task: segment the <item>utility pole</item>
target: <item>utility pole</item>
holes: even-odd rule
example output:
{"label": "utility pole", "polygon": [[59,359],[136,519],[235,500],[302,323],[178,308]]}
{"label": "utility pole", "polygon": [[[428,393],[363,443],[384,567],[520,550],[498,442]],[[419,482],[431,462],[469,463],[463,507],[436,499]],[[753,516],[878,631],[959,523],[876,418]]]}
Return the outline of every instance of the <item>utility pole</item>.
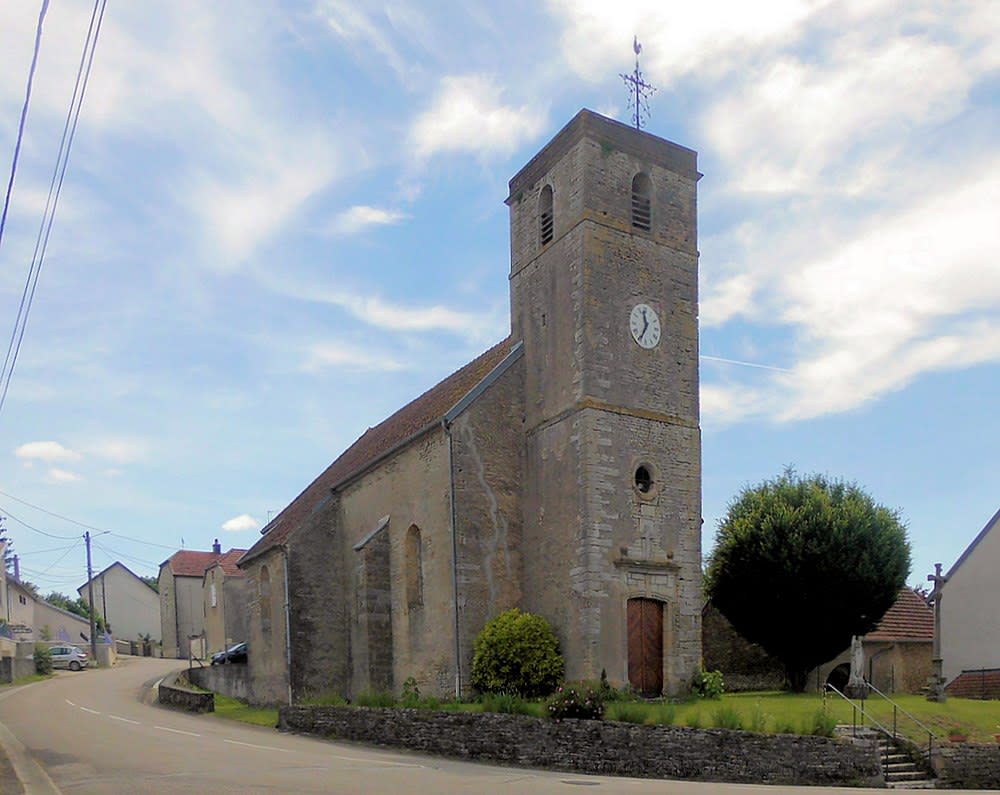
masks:
{"label": "utility pole", "polygon": [[88,590],[90,630],[91,657],[95,666],[98,664],[97,658],[95,609],[93,589],[93,577],[91,553],[91,539],[89,531],[85,531],[84,537],[85,541],[87,558]]}

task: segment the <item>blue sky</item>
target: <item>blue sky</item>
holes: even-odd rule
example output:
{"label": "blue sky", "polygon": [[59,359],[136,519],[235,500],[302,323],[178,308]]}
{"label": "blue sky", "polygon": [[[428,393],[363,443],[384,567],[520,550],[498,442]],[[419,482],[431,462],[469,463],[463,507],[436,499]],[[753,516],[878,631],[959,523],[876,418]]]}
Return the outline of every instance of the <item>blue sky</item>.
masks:
{"label": "blue sky", "polygon": [[[280,510],[356,437],[509,332],[507,180],[583,106],[627,121],[626,92],[618,74],[631,69],[633,34],[643,43],[643,72],[657,87],[648,130],[699,151],[705,553],[728,502],[743,486],[779,474],[786,465],[856,481],[905,518],[913,548],[915,584],[939,561],[949,567],[999,506],[1000,368],[1000,8],[996,3],[774,0],[768,4],[558,1],[540,2],[197,2],[109,3],[65,184],[18,363],[0,419],[0,505],[26,577],[48,590],[73,591],[86,577],[80,524],[111,532],[94,539],[97,570],[119,559],[139,574],[151,574],[173,548],[250,547],[269,514]],[[26,275],[91,10],[90,2],[51,0],[13,198],[0,255],[0,294],[8,338]],[[0,152],[6,184],[41,1],[0,4]]]}

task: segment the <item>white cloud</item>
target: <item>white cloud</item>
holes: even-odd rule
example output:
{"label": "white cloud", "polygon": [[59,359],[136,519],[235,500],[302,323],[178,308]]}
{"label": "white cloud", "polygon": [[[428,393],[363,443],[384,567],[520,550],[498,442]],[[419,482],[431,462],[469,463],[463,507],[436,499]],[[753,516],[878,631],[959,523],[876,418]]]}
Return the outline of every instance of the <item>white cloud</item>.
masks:
{"label": "white cloud", "polygon": [[358,372],[387,372],[403,370],[408,367],[407,363],[393,357],[378,353],[366,348],[331,342],[329,343],[319,343],[312,346],[305,361],[302,366],[305,371],[314,372],[325,369],[343,369]]}
{"label": "white cloud", "polygon": [[330,233],[336,235],[350,235],[355,234],[370,226],[381,226],[394,225],[407,217],[403,212],[364,205],[355,205],[336,216],[330,226]]}
{"label": "white cloud", "polygon": [[418,117],[412,127],[410,135],[418,157],[426,158],[440,152],[463,151],[484,154],[509,154],[522,143],[539,135],[545,126],[545,113],[528,105],[516,108],[501,103],[502,89],[490,75],[473,75],[445,77],[441,81],[439,90],[430,108]]}
{"label": "white cloud", "polygon": [[49,471],[49,477],[54,481],[62,483],[74,482],[78,482],[84,479],[79,474],[59,468],[52,467]]}
{"label": "white cloud", "polygon": [[850,410],[897,390],[927,373],[1000,361],[1000,239],[983,231],[995,228],[995,208],[1000,205],[1000,160],[979,163],[979,170],[944,192],[937,174],[925,175],[936,190],[915,193],[916,200],[901,210],[873,215],[835,246],[822,245],[810,254],[808,244],[815,232],[807,222],[776,230],[770,249],[798,251],[796,258],[766,257],[767,245],[746,251],[749,277],[757,281],[755,302],[748,299],[746,284],[737,275],[717,286],[708,311],[718,320],[742,316],[756,322],[779,326],[791,336],[790,346],[796,359],[789,372],[775,375],[764,387],[756,380],[753,401],[740,394],[740,386],[707,383],[703,391],[704,413],[724,422],[763,413],[785,422]]}
{"label": "white cloud", "polygon": [[116,438],[106,438],[87,443],[85,447],[87,453],[119,464],[131,463],[143,459],[147,454],[147,443],[136,439]]}
{"label": "white cloud", "polygon": [[40,441],[23,444],[15,450],[15,455],[19,458],[29,460],[39,460],[47,462],[76,461],[82,458],[81,454],[54,441]]}
{"label": "white cloud", "polygon": [[229,532],[241,532],[255,530],[259,529],[261,525],[259,521],[247,514],[243,514],[225,521],[221,526],[222,530]]}

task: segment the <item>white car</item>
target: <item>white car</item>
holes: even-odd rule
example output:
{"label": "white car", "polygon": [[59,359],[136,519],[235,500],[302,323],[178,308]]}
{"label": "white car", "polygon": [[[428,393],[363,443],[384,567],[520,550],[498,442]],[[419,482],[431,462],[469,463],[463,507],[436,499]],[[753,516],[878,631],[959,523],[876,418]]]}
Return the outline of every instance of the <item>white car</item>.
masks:
{"label": "white car", "polygon": [[73,671],[78,671],[88,666],[88,654],[74,646],[63,645],[61,646],[52,646],[51,651],[52,663],[54,668],[67,668]]}

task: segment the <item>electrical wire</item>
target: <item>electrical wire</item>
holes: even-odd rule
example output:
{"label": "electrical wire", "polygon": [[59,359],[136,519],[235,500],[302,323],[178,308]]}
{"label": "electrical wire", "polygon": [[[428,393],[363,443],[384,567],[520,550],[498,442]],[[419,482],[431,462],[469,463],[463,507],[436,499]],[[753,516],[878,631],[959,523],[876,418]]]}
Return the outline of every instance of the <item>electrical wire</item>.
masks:
{"label": "electrical wire", "polygon": [[98,39],[102,25],[107,0],[95,0],[94,7],[67,117],[45,208],[22,297],[0,379],[4,382],[0,394],[0,412],[3,409],[23,339],[39,276],[42,268],[51,230],[69,161],[69,157],[90,75]]}
{"label": "electrical wire", "polygon": [[160,564],[144,560],[112,550],[92,540],[92,545],[106,554],[113,560],[117,558],[122,558],[153,567],[158,569]]}
{"label": "electrical wire", "polygon": [[37,23],[32,60],[30,65],[24,101],[19,121],[9,180],[7,185],[2,213],[0,213],[0,246],[2,243],[10,201],[13,189],[26,120],[30,103],[33,81],[39,54],[44,19],[49,5],[49,0],[43,0]]}
{"label": "electrical wire", "polygon": [[30,552],[18,554],[19,559],[23,559],[27,555],[35,555],[62,551],[70,548],[76,545],[70,545],[70,547],[63,547],[53,548],[42,550],[34,550]]}
{"label": "electrical wire", "polygon": [[[40,512],[89,530],[106,533],[120,539],[159,548],[176,551],[176,547],[148,541],[128,536],[76,520],[61,514],[56,513],[42,507],[0,490],[0,495]],[[63,540],[70,540],[76,538],[75,536],[61,536],[49,534],[32,527],[10,515],[1,505],[0,510],[23,525],[44,535]]]}
{"label": "electrical wire", "polygon": [[78,538],[77,536],[66,536],[54,534],[41,530],[25,522],[12,514],[0,505],[0,510],[4,513],[7,518],[11,519],[26,528],[41,535],[58,540],[74,540]]}

